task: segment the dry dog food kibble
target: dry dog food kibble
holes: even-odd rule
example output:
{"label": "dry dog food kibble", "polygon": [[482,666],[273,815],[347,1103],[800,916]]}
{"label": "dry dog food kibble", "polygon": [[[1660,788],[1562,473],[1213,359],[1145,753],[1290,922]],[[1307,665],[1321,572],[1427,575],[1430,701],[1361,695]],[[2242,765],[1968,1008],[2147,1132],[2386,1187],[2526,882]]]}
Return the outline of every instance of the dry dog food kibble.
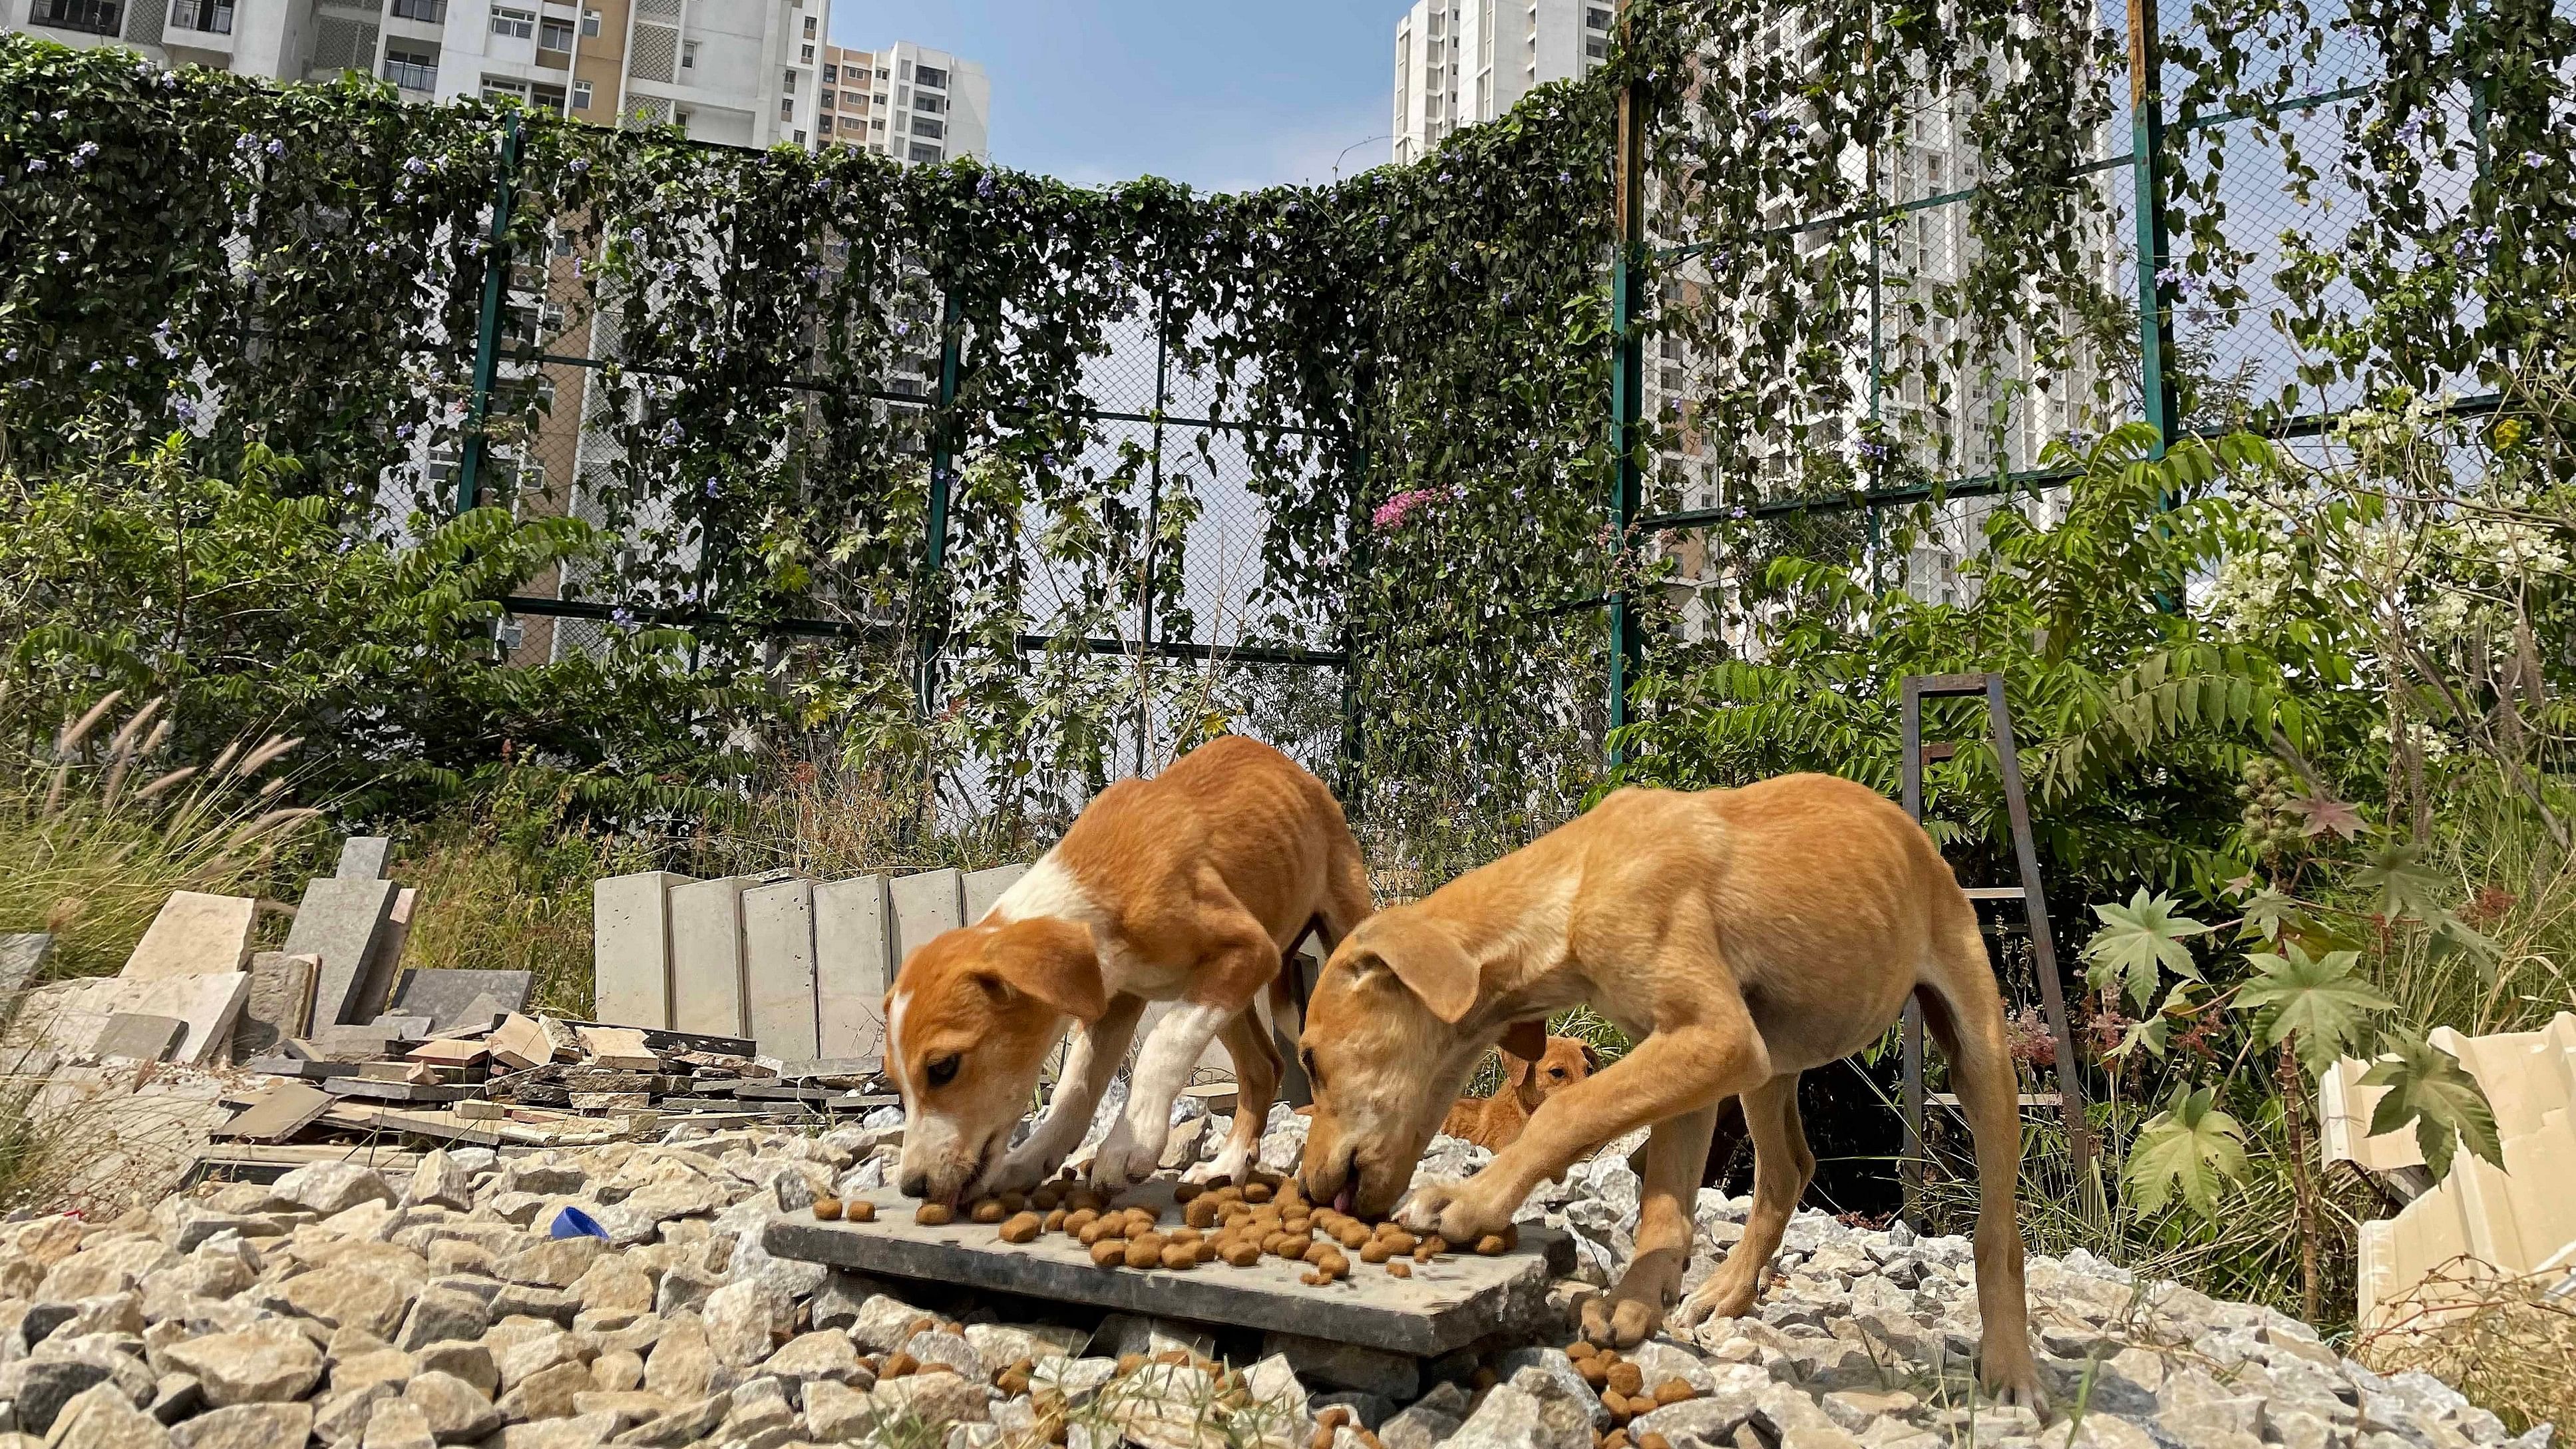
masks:
{"label": "dry dog food kibble", "polygon": [[1123,1238],[1107,1238],[1094,1243],[1091,1248],[1091,1258],[1096,1267],[1111,1267],[1119,1265],[1126,1261],[1127,1244]]}
{"label": "dry dog food kibble", "polygon": [[1036,1213],[1023,1211],[1005,1221],[1000,1228],[999,1236],[1002,1241],[1017,1244],[1033,1242],[1042,1230],[1042,1221]]}
{"label": "dry dog food kibble", "polygon": [[970,1208],[970,1221],[981,1224],[999,1223],[1008,1215],[1001,1199],[988,1197],[976,1201]]}
{"label": "dry dog food kibble", "polygon": [[1695,1397],[1697,1392],[1688,1381],[1677,1377],[1666,1381],[1655,1389],[1653,1396],[1654,1404],[1659,1407],[1687,1401]]}
{"label": "dry dog food kibble", "polygon": [[862,1199],[851,1199],[844,1202],[843,1209],[843,1217],[845,1221],[856,1222],[873,1222],[876,1215],[876,1209],[873,1202]]}
{"label": "dry dog food kibble", "polygon": [[1412,1267],[1409,1261],[1398,1259],[1387,1262],[1386,1269],[1389,1275],[1398,1278],[1409,1278],[1412,1274]]}
{"label": "dry dog food kibble", "polygon": [[843,1205],[839,1199],[828,1197],[816,1198],[811,1208],[816,1219],[826,1221],[838,1220],[842,1215]]}
{"label": "dry dog food kibble", "polygon": [[927,1226],[940,1226],[953,1223],[956,1217],[954,1209],[949,1204],[934,1202],[924,1202],[915,1212],[914,1217],[916,1224]]}

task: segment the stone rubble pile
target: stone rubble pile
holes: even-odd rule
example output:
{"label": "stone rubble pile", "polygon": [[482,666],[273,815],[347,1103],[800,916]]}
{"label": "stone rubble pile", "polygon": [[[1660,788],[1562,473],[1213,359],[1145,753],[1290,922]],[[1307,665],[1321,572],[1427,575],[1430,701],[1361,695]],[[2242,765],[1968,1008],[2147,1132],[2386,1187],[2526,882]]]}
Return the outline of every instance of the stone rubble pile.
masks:
{"label": "stone rubble pile", "polygon": [[[1998,1409],[1971,1393],[1976,1316],[1968,1242],[1852,1228],[1813,1212],[1794,1219],[1758,1316],[1649,1341],[1613,1358],[1555,1335],[1420,1360],[1340,1344],[1135,1318],[1012,1321],[939,1285],[879,1283],[768,1255],[760,1236],[773,1217],[882,1184],[897,1150],[893,1128],[854,1125],[813,1137],[755,1129],[504,1158],[480,1147],[432,1152],[401,1182],[353,1161],[304,1166],[271,1184],[210,1185],[104,1224],[58,1215],[0,1224],[0,1449],[347,1449],[884,1446],[1279,1446],[1283,1449],[1620,1449],[2263,1449],[2488,1449],[2508,1443],[2503,1424],[2431,1378],[2371,1375],[2280,1314],[2141,1280],[2080,1254],[2030,1264],[2035,1328],[2055,1417]],[[1637,1185],[1615,1144],[1534,1199],[1526,1217],[1576,1233],[1585,1281],[1624,1265]],[[1697,1216],[1704,1258],[1740,1238],[1745,1202],[1703,1193]],[[1283,1112],[1264,1140],[1264,1160],[1286,1166],[1304,1124]],[[1465,1172],[1485,1154],[1443,1138],[1424,1171]],[[553,1236],[572,1207],[605,1235]],[[1194,1140],[1221,1141],[1223,1119],[1192,1118]],[[2545,1427],[2514,1449],[2547,1449]]]}

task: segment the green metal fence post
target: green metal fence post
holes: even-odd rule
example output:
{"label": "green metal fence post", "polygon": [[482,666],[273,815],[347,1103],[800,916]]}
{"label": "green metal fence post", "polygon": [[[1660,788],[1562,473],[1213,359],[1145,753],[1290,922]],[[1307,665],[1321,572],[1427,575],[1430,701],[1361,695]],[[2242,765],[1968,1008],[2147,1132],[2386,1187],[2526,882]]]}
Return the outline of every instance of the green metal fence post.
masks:
{"label": "green metal fence post", "polygon": [[926,520],[923,588],[929,597],[929,626],[922,635],[917,688],[921,716],[926,723],[937,711],[937,663],[944,624],[944,568],[958,428],[955,407],[958,393],[962,331],[962,305],[953,287],[944,293],[937,388],[931,422],[931,449]]}
{"label": "green metal fence post", "polygon": [[486,422],[497,371],[501,319],[505,307],[510,263],[508,233],[515,202],[515,180],[520,148],[520,116],[513,111],[504,118],[496,177],[492,219],[484,263],[484,280],[466,423],[457,477],[456,511],[461,514],[478,506],[488,448]]}
{"label": "green metal fence post", "polygon": [[1141,776],[1146,773],[1152,720],[1152,645],[1155,633],[1154,596],[1158,546],[1159,505],[1163,482],[1164,417],[1168,400],[1168,286],[1156,299],[1156,387],[1152,412],[1149,488],[1146,511],[1142,577],[1140,582],[1136,771]]}
{"label": "green metal fence post", "polygon": [[[1625,585],[1630,533],[1642,507],[1642,481],[1635,454],[1640,438],[1644,368],[1638,290],[1647,277],[1644,240],[1642,103],[1632,79],[1619,95],[1613,181],[1616,239],[1611,281],[1611,314],[1613,345],[1609,442],[1612,464],[1606,511],[1614,573],[1608,598],[1608,763],[1614,768],[1623,762],[1615,734],[1630,722],[1628,697],[1642,666],[1642,641],[1634,601]],[[1624,47],[1632,21],[1629,0],[1620,0],[1618,22]]]}
{"label": "green metal fence post", "polygon": [[1355,388],[1358,400],[1350,421],[1345,565],[1339,637],[1343,659],[1342,671],[1339,793],[1346,815],[1355,820],[1363,817],[1366,808],[1365,729],[1360,672],[1362,654],[1358,614],[1372,567],[1369,476],[1372,458],[1367,430],[1376,381],[1374,368],[1364,362],[1356,369]]}
{"label": "green metal fence post", "polygon": [[2156,0],[2128,0],[2129,56],[2133,118],[2133,170],[2136,217],[2137,285],[2141,352],[2140,375],[2144,416],[2158,434],[2151,456],[2160,460],[2177,435],[2180,420],[2171,347],[2169,293],[2164,274],[2171,258],[2165,211],[2164,151],[2165,147],[2160,41]]}

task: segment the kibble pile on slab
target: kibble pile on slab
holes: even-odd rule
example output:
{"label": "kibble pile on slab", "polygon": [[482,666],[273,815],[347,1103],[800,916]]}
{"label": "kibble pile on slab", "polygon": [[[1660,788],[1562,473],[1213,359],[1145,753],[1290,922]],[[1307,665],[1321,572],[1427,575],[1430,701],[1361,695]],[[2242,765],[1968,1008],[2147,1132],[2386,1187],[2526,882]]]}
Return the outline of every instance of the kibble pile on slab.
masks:
{"label": "kibble pile on slab", "polygon": [[[1569,1342],[1561,1323],[1539,1341],[1487,1342],[1427,1360],[1278,1332],[1218,1336],[1187,1323],[1078,1310],[1047,1321],[1027,1299],[983,1301],[936,1284],[898,1288],[769,1255],[761,1241],[773,1224],[880,1191],[899,1150],[896,1130],[706,1132],[682,1127],[667,1141],[508,1157],[474,1148],[429,1153],[407,1178],[348,1161],[305,1167],[270,1184],[211,1184],[110,1222],[49,1215],[0,1224],[0,1449],[595,1449],[784,1449],[797,1445],[1235,1449],[2257,1449],[2500,1449],[2504,1425],[2424,1375],[2374,1376],[2281,1315],[2140,1279],[2082,1256],[2031,1259],[2033,1310],[2043,1379],[2060,1406],[2087,1405],[2079,1425],[1996,1408],[1972,1393],[1975,1301],[1969,1244],[1796,1216],[1759,1314],[1617,1350]],[[1242,1242],[1275,1205],[1285,1234],[1294,1198],[1254,1202],[1256,1181],[1196,1195],[1161,1234]],[[1590,1215],[1618,1195],[1607,1170],[1586,1165],[1542,1213],[1583,1219],[1612,1248],[1634,1220]],[[1696,1227],[1711,1252],[1739,1237],[1746,1202],[1704,1195]],[[1307,1231],[1358,1263],[1342,1291],[1366,1292],[1376,1226],[1354,1250],[1309,1206]],[[1005,1214],[989,1231],[1027,1231],[1022,1213],[1117,1216],[1060,1188],[1055,1207]],[[551,1237],[571,1208],[608,1236]]]}
{"label": "kibble pile on slab", "polygon": [[[1371,1223],[1332,1208],[1305,1203],[1295,1178],[1256,1170],[1239,1186],[1224,1178],[1177,1184],[1173,1194],[1181,1222],[1173,1223],[1155,1207],[1112,1198],[1076,1181],[1073,1172],[1028,1194],[1010,1192],[977,1200],[967,1206],[968,1221],[996,1225],[998,1242],[1023,1245],[1058,1231],[1081,1242],[1097,1268],[1182,1271],[1213,1263],[1248,1269],[1267,1257],[1308,1265],[1300,1281],[1316,1287],[1350,1276],[1353,1256],[1398,1278],[1410,1277],[1413,1263],[1428,1262],[1451,1249],[1438,1234],[1420,1237],[1391,1220]],[[818,1198],[811,1211],[820,1220],[872,1221],[873,1202]],[[916,1224],[940,1227],[956,1220],[954,1207],[926,1201],[913,1213]],[[1518,1244],[1517,1228],[1480,1239],[1473,1250],[1488,1257],[1510,1251]]]}

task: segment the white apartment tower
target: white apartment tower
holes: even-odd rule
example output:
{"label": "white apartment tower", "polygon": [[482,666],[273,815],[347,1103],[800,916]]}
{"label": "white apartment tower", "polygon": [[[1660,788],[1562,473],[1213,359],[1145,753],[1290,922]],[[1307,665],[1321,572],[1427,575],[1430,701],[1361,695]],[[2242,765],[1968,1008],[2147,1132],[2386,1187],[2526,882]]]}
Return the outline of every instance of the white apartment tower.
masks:
{"label": "white apartment tower", "polygon": [[1537,85],[1582,75],[1606,59],[1615,15],[1615,0],[1419,0],[1396,26],[1392,158],[1398,165],[1423,158],[1458,127],[1499,118]]}
{"label": "white apartment tower", "polygon": [[826,45],[815,125],[815,144],[860,147],[910,163],[936,163],[965,155],[989,161],[990,81],[980,64],[947,53],[900,40],[872,51]]}

